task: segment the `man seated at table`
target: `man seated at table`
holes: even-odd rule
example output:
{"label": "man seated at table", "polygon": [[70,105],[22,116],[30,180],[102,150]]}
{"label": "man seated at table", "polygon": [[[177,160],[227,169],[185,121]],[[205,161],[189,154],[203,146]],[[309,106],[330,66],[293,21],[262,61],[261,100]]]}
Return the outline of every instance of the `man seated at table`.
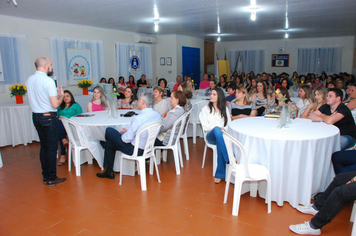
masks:
{"label": "man seated at table", "polygon": [[141,75],[141,77],[137,82],[137,86],[140,87],[151,87],[151,86],[148,80],[147,80],[145,75],[143,75],[145,74]]}
{"label": "man seated at table", "polygon": [[290,230],[297,234],[308,235],[320,235],[322,227],[327,224],[342,210],[343,206],[346,202],[356,200],[356,171],[353,172],[343,173],[337,175],[330,184],[327,188],[315,201],[313,205],[305,206],[297,206],[297,210],[302,213],[307,214],[314,215],[310,222],[306,222],[301,224],[293,225],[289,226]]}
{"label": "man seated at table", "polygon": [[178,89],[178,87],[181,83],[182,85],[182,79],[180,75],[179,74],[176,78],[177,83],[174,85],[173,90],[173,91],[177,91]]}
{"label": "man seated at table", "polygon": [[342,103],[343,94],[341,90],[336,88],[333,88],[329,90],[327,97],[327,104],[322,105],[320,108],[312,113],[309,118],[314,121],[322,121],[328,124],[332,124],[339,128],[341,137],[340,139],[341,145],[341,151],[351,147],[355,145],[356,139],[356,126],[351,112],[347,106]]}
{"label": "man seated at table", "polygon": [[[137,116],[134,116],[130,124],[128,129],[123,128],[120,132],[113,128],[109,127],[106,129],[105,136],[106,143],[105,144],[104,161],[104,165],[107,169],[102,173],[96,173],[97,177],[101,178],[105,178],[114,179],[115,177],[113,170],[114,161],[116,152],[118,150],[128,155],[132,155],[134,150],[135,144],[135,139],[137,131],[143,127],[153,122],[160,121],[162,120],[160,115],[152,109],[155,99],[152,93],[143,93],[140,98],[138,102],[138,108],[140,111]],[[145,147],[147,136],[147,132],[146,135],[141,135],[139,145],[138,155],[142,155]]]}

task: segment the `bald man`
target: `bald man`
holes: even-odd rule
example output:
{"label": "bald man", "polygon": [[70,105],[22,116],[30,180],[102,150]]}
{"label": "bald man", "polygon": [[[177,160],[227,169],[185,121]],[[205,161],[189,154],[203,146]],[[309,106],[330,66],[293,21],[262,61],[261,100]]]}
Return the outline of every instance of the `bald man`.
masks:
{"label": "bald man", "polygon": [[45,57],[38,57],[35,62],[36,71],[34,75],[30,76],[26,82],[26,84],[28,91],[28,96],[32,114],[33,122],[39,136],[41,145],[40,152],[40,160],[42,168],[43,182],[45,184],[49,187],[57,185],[65,182],[67,178],[58,178],[56,172],[56,160],[58,145],[58,126],[57,107],[62,103],[64,95],[62,87],[57,88],[53,79],[48,76],[53,76],[53,69],[51,60]]}

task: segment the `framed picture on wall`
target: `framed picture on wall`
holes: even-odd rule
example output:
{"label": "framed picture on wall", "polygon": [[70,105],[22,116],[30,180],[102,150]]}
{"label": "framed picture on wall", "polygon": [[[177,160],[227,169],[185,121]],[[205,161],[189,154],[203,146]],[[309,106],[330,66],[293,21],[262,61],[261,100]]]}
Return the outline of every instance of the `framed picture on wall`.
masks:
{"label": "framed picture on wall", "polygon": [[163,65],[165,65],[165,57],[160,57],[160,63],[161,67]]}
{"label": "framed picture on wall", "polygon": [[166,58],[167,66],[171,66],[172,64],[172,58],[170,57],[168,57]]}
{"label": "framed picture on wall", "polygon": [[271,62],[271,66],[274,67],[289,67],[289,54],[272,54]]}

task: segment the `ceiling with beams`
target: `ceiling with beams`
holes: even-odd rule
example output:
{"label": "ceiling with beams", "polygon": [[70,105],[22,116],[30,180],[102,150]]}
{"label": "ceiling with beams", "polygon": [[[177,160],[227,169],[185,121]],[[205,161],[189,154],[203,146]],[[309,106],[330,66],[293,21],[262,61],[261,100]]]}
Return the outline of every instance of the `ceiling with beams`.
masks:
{"label": "ceiling with beams", "polygon": [[[133,32],[151,35],[160,35],[175,34],[191,36],[205,39],[207,41],[217,41],[218,35],[218,21],[220,26],[220,34],[222,42],[242,40],[273,39],[281,39],[285,37],[286,15],[287,11],[289,25],[288,30],[289,38],[300,38],[356,35],[356,0],[256,0],[256,21],[250,19],[251,11],[251,0],[111,0],[37,0],[33,1],[25,0],[0,0],[0,14],[17,17],[82,25]],[[155,13],[155,4],[157,9],[159,30],[155,32],[154,27]],[[18,2],[16,7],[13,1]]]}

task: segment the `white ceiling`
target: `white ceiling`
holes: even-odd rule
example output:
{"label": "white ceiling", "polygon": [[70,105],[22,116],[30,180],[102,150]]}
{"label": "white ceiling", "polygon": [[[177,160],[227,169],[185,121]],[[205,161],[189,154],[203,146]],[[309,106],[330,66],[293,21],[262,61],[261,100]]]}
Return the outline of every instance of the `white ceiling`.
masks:
{"label": "white ceiling", "polygon": [[[14,6],[11,0],[0,0],[0,14],[18,17],[75,24],[127,31],[153,35],[179,34],[203,38],[208,41],[217,41],[217,15],[219,19],[221,32],[221,41],[251,40],[258,39],[279,39],[284,38],[284,34],[286,6],[286,1],[274,0],[255,0],[258,8],[256,22],[250,20],[250,12],[245,10],[250,7],[250,0],[130,0],[16,0],[19,6]],[[356,0],[288,0],[289,38],[323,37],[336,36],[356,35]],[[157,5],[160,20],[158,33],[154,32],[153,22],[154,18],[154,4]]]}

